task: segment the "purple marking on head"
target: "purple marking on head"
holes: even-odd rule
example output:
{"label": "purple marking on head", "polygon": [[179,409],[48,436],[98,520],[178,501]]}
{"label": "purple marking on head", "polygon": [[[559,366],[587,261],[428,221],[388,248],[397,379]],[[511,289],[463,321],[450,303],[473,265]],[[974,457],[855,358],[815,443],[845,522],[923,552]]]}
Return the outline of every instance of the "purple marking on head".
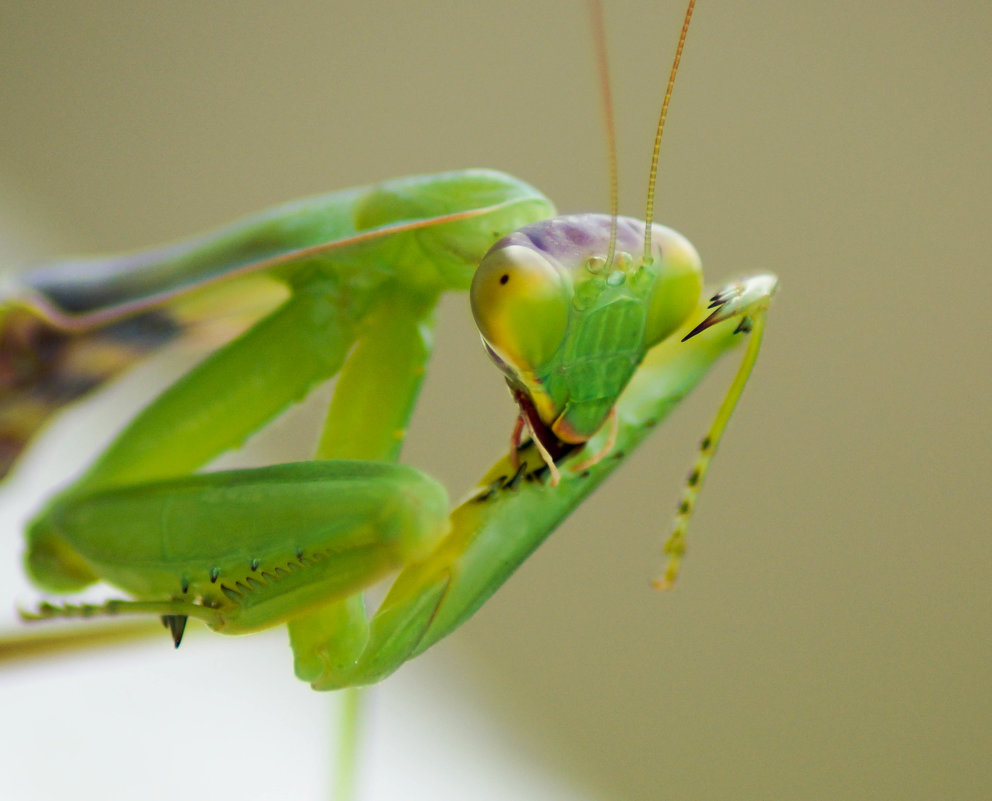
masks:
{"label": "purple marking on head", "polygon": [[[502,245],[519,245],[536,249],[563,265],[572,267],[593,256],[605,257],[610,235],[611,219],[609,215],[590,213],[560,216],[526,226],[503,240]],[[634,254],[638,252],[643,241],[644,223],[631,218],[619,217],[617,221],[617,251]]]}

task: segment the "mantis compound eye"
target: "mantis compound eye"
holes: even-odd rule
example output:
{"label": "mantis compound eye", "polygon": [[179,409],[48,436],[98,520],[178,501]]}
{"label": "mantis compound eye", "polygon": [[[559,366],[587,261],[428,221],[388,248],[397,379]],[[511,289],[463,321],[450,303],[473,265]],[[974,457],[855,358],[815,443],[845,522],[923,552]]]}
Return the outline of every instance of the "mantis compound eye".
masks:
{"label": "mantis compound eye", "polygon": [[497,245],[483,259],[475,273],[470,292],[471,305],[478,328],[489,347],[508,365],[518,370],[532,372],[550,359],[560,346],[567,329],[571,296],[570,280],[563,271],[536,250],[522,245]]}
{"label": "mantis compound eye", "polygon": [[651,268],[657,272],[657,278],[647,301],[644,346],[650,348],[669,336],[682,325],[696,307],[702,290],[702,270],[700,257],[691,243],[679,233],[660,225],[654,225],[652,232],[652,248],[653,262]]}

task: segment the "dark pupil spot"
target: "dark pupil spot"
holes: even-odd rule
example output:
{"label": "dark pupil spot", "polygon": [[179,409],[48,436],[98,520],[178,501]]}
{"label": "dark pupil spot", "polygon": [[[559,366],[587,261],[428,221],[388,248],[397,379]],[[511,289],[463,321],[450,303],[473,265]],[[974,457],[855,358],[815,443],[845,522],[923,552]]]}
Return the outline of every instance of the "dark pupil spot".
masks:
{"label": "dark pupil spot", "polygon": [[500,285],[504,285],[508,282],[509,278],[509,274],[503,274],[500,278]]}

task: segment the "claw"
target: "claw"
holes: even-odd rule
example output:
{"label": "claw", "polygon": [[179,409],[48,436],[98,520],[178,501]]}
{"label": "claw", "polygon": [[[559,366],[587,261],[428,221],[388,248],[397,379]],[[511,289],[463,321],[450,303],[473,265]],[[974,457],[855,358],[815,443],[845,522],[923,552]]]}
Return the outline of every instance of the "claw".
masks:
{"label": "claw", "polygon": [[709,316],[682,338],[682,342],[686,341],[716,324],[738,315],[744,315],[735,332],[747,333],[751,330],[752,322],[749,315],[759,310],[767,307],[768,301],[775,289],[778,280],[773,276],[767,275],[760,275],[730,285],[722,289],[711,298],[708,308],[714,310]]}
{"label": "claw", "polygon": [[161,615],[162,625],[169,629],[174,642],[175,648],[179,648],[189,616],[183,615]]}

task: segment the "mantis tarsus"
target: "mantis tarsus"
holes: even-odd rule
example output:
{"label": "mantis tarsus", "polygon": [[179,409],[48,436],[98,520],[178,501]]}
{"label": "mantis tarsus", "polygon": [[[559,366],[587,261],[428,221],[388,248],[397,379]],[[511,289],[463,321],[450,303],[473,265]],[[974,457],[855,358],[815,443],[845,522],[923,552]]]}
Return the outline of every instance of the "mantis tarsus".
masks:
{"label": "mantis tarsus", "polygon": [[[472,171],[407,179],[294,203],[190,243],[134,257],[69,264],[82,278],[70,281],[63,269],[27,279],[30,289],[2,309],[5,440],[13,454],[48,410],[99,383],[143,350],[196,326],[204,308],[231,302],[258,322],[199,366],[141,413],[77,483],[55,498],[30,526],[28,567],[39,584],[63,594],[104,578],[133,597],[101,606],[43,605],[39,617],[150,612],[163,618],[178,645],[187,617],[199,617],[218,630],[237,633],[288,622],[298,676],[320,690],[376,682],[459,626],[623,459],[729,348],[754,326],[744,366],[704,443],[680,509],[671,580],[696,490],[754,358],[775,279],[763,275],[703,293],[698,257],[682,236],[656,225],[641,257],[645,224],[604,214],[553,219],[550,202],[529,186],[499,173]],[[445,490],[418,471],[395,464],[430,351],[433,307],[442,291],[470,288],[474,308],[487,348],[507,377],[531,436],[483,476],[476,490],[449,515]],[[313,462],[213,474],[194,473],[337,372],[337,387]],[[362,590],[398,569],[400,574],[370,621]]]}

